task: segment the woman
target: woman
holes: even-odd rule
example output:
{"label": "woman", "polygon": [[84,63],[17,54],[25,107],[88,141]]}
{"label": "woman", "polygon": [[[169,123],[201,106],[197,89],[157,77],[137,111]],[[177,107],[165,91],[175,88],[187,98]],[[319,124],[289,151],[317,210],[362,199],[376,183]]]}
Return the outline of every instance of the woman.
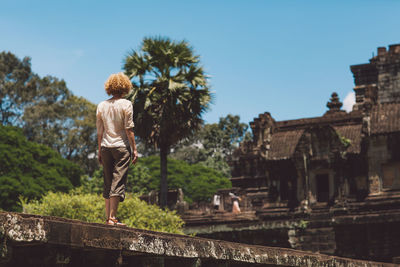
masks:
{"label": "woman", "polygon": [[241,213],[241,211],[239,205],[239,201],[241,201],[241,198],[233,193],[230,192],[229,195],[231,196],[232,202],[232,213],[238,214],[236,213]]}
{"label": "woman", "polygon": [[136,163],[138,155],[134,138],[133,108],[131,102],[122,98],[125,95],[132,89],[132,85],[128,77],[122,73],[112,74],[105,83],[105,87],[106,93],[113,97],[102,102],[97,106],[96,119],[99,152],[98,157],[99,163],[103,165],[104,183],[103,197],[105,198],[105,202],[106,224],[125,226],[116,217],[119,202],[124,201],[128,168],[132,157],[132,164]]}

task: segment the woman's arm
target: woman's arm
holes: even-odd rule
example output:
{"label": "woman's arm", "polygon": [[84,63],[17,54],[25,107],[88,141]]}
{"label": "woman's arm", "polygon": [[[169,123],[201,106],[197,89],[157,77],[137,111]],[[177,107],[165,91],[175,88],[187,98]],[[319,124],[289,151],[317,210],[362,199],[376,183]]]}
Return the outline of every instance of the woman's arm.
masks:
{"label": "woman's arm", "polygon": [[99,132],[98,132],[97,136],[98,146],[98,158],[99,164],[103,165],[102,164],[101,151],[101,144],[103,133],[103,131]]}
{"label": "woman's arm", "polygon": [[96,112],[96,125],[97,133],[98,151],[98,161],[100,165],[102,165],[101,150],[101,144],[103,136],[104,128],[103,122],[101,117],[101,113],[98,105]]}
{"label": "woman's arm", "polygon": [[138,154],[136,146],[134,133],[133,128],[130,128],[125,130],[130,144],[131,146],[133,156],[132,159],[132,164],[135,164],[138,158]]}

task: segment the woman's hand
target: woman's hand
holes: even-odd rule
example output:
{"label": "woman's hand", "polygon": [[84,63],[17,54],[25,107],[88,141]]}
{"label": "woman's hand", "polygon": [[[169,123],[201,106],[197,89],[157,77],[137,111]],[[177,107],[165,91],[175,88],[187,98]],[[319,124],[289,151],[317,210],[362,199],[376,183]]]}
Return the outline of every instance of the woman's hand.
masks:
{"label": "woman's hand", "polygon": [[98,156],[98,161],[100,165],[103,165],[102,160],[101,154],[99,151]]}
{"label": "woman's hand", "polygon": [[138,157],[138,153],[136,149],[133,151],[132,160],[132,164],[135,164],[137,161]]}
{"label": "woman's hand", "polygon": [[130,128],[125,130],[132,150],[133,150],[132,157],[132,164],[135,164],[138,158],[138,154],[136,146],[134,133],[132,128]]}

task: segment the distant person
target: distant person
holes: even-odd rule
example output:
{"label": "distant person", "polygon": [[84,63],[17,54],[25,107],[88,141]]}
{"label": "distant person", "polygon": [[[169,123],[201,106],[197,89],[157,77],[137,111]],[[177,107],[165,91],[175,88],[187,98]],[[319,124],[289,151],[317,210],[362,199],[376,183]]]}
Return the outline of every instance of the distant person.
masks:
{"label": "distant person", "polygon": [[213,197],[213,202],[214,210],[219,210],[221,199],[220,195],[215,194]]}
{"label": "distant person", "polygon": [[106,93],[112,97],[107,100],[102,102],[97,106],[96,121],[98,140],[98,147],[99,151],[98,156],[99,163],[103,166],[104,185],[103,196],[105,199],[106,224],[126,226],[118,220],[116,216],[119,203],[125,200],[125,189],[126,185],[128,168],[130,163],[135,164],[138,157],[134,136],[133,108],[131,102],[122,98],[132,89],[132,85],[128,77],[122,73],[110,75],[105,84]]}
{"label": "distant person", "polygon": [[232,213],[238,214],[236,213],[241,213],[241,211],[239,205],[239,201],[242,199],[238,196],[237,196],[233,193],[229,193],[230,197],[231,195],[232,203]]}

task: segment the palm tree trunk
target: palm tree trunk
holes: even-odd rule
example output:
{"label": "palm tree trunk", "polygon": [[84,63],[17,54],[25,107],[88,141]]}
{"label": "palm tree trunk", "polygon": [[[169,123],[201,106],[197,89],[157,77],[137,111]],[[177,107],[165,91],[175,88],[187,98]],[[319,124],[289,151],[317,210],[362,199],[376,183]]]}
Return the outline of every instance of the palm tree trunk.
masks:
{"label": "palm tree trunk", "polygon": [[167,195],[168,191],[167,180],[167,162],[168,148],[164,146],[160,146],[160,165],[161,173],[160,192],[160,206],[164,209],[167,205]]}

